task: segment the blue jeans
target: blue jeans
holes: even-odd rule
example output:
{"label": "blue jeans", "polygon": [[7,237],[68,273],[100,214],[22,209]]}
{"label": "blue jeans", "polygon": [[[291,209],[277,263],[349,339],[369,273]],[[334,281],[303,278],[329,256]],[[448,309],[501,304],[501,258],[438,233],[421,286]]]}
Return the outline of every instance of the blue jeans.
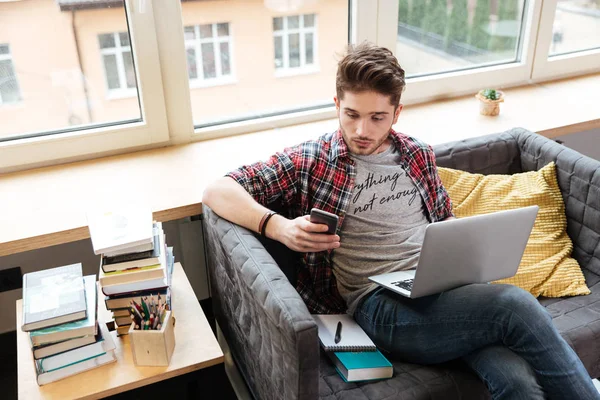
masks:
{"label": "blue jeans", "polygon": [[355,311],[354,317],[380,349],[395,358],[408,362],[422,364],[433,364],[461,358],[474,370],[487,386],[494,399],[529,399],[542,398],[574,400],[600,399],[589,375],[577,355],[554,328],[550,316],[531,294],[512,285],[490,284],[472,284],[438,294],[416,299],[409,299],[382,288],[377,289],[362,300]]}

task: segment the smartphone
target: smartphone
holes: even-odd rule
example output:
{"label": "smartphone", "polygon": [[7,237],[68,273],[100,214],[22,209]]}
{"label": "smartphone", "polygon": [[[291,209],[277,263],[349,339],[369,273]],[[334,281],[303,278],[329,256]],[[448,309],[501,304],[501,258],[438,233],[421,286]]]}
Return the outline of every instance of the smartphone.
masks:
{"label": "smartphone", "polygon": [[337,215],[312,207],[310,215],[310,222],[314,223],[327,224],[328,228],[327,234],[335,234],[337,227],[339,219]]}

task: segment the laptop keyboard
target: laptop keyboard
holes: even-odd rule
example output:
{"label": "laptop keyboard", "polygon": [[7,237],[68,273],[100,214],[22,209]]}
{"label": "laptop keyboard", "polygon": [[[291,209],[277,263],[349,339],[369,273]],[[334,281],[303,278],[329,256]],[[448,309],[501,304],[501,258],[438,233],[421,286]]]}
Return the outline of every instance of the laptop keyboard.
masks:
{"label": "laptop keyboard", "polygon": [[412,291],[412,287],[413,285],[414,279],[409,279],[400,281],[392,282],[391,283],[391,284],[408,291]]}

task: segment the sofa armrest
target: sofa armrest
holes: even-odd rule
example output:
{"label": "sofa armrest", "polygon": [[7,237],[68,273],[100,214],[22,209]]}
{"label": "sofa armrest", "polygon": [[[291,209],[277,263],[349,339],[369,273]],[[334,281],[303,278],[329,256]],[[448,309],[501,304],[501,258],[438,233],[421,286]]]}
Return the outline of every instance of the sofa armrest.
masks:
{"label": "sofa armrest", "polygon": [[558,183],[561,190],[566,209],[567,223],[567,233],[572,240],[574,247],[572,255],[579,262],[580,266],[600,275],[600,161],[595,160],[552,140],[520,128],[515,128],[509,132],[519,144],[522,169],[526,171],[537,170],[552,161],[556,163]]}
{"label": "sofa armrest", "polygon": [[319,378],[319,345],[316,325],[303,301],[269,253],[251,232],[220,217],[207,206],[203,206],[206,235],[207,262],[210,278],[212,300],[216,318],[228,344],[239,369],[255,398],[266,399],[314,399],[318,398]]}
{"label": "sofa armrest", "polygon": [[467,171],[472,173],[489,174],[511,174],[521,172],[521,165],[518,144],[515,137],[505,132],[505,133],[486,135],[437,145],[433,146],[434,152],[436,156],[436,162],[438,166]]}

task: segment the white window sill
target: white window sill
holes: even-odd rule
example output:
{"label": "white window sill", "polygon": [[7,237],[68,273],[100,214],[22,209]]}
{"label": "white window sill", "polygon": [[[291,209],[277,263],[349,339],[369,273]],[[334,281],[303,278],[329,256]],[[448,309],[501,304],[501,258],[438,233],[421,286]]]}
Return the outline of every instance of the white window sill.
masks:
{"label": "white window sill", "polygon": [[[262,159],[288,146],[310,139],[337,128],[338,120],[328,116],[323,116],[330,119],[281,128],[272,126],[249,134],[153,149],[13,173],[0,175],[0,193],[10,193],[10,196],[0,196],[0,209],[12,211],[0,217],[1,226],[16,226],[20,228],[0,231],[0,257],[23,251],[88,238],[89,234],[85,219],[85,211],[104,197],[105,188],[96,182],[109,181],[121,199],[132,197],[152,200],[156,218],[162,221],[200,214],[202,193],[207,184],[240,165]],[[548,137],[555,137],[567,134],[600,128],[600,120],[595,93],[600,89],[600,73],[580,77],[505,90],[506,98],[497,117],[487,117],[479,115],[477,100],[472,95],[461,98],[408,106],[402,112],[395,128],[433,145],[502,131],[520,126]],[[131,182],[143,181],[148,176],[159,177],[152,185],[131,185]],[[182,186],[181,181],[172,177],[180,175],[185,170],[186,180],[196,184]],[[45,193],[43,201],[39,199],[38,193]],[[78,196],[71,196],[75,186]],[[123,172],[114,175],[115,168]],[[163,188],[157,195],[156,187]],[[44,219],[44,224],[39,224],[40,218]]]}
{"label": "white window sill", "polygon": [[190,79],[190,89],[199,89],[213,87],[229,85],[236,84],[238,83],[237,79],[233,76],[225,76],[227,77],[222,77],[207,79]]}
{"label": "white window sill", "polygon": [[23,99],[21,99],[15,102],[8,102],[0,103],[0,109],[4,109],[15,108],[17,109],[22,108],[25,106],[25,101],[24,103]]}
{"label": "white window sill", "polygon": [[136,88],[131,88],[133,89],[125,89],[109,90],[106,97],[107,100],[117,100],[122,99],[133,98],[138,96],[138,93]]}
{"label": "white window sill", "polygon": [[295,76],[304,75],[315,74],[320,72],[320,68],[317,66],[307,66],[309,67],[286,68],[276,68],[274,77],[278,78],[282,78]]}

